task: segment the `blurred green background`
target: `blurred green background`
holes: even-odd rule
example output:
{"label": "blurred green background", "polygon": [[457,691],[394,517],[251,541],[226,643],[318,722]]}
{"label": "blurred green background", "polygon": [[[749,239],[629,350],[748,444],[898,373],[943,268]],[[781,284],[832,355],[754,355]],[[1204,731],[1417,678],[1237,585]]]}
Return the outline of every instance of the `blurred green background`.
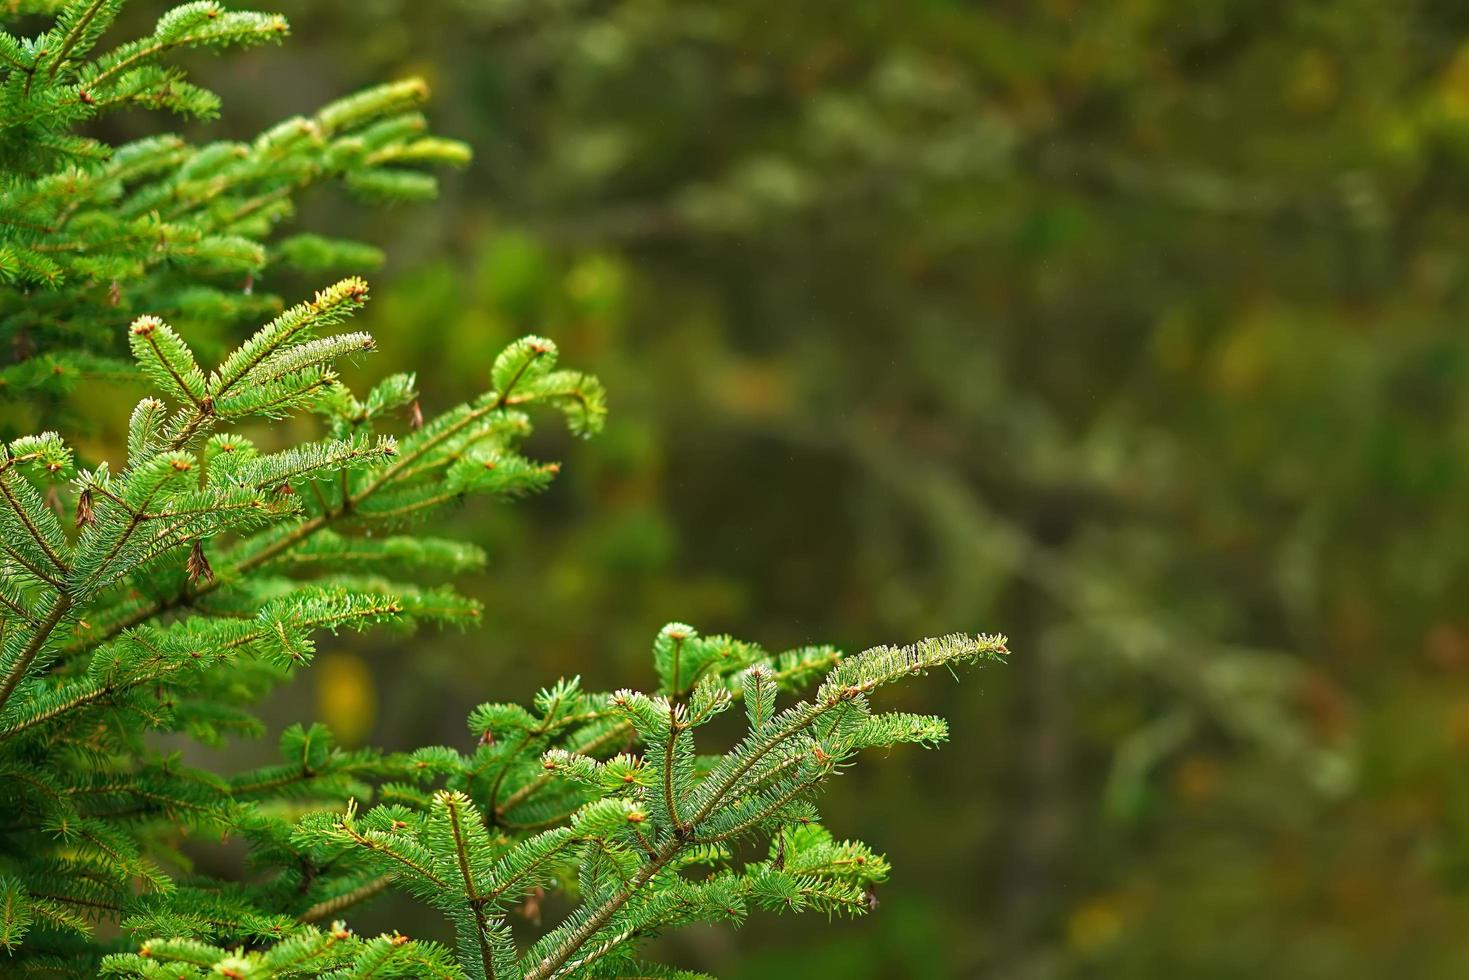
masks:
{"label": "blurred green background", "polygon": [[[490,549],[491,571],[466,587],[489,607],[481,632],[334,640],[275,710],[278,723],[325,717],[348,739],[398,748],[469,739],[462,717],[481,700],[523,698],[559,674],[580,673],[594,689],[647,682],[650,639],[671,618],[780,647],[827,640],[852,648],[954,630],[1004,630],[1016,652],[1009,667],[911,685],[900,700],[951,717],[955,738],[941,751],[876,757],[838,781],[830,808],[832,830],[885,848],[897,866],[878,915],[855,923],[757,917],[739,933],[700,931],[663,940],[668,958],[732,978],[1445,977],[1469,970],[1469,84],[1469,6],[1408,0],[1157,0],[1000,2],[819,0],[292,0],[288,45],[194,64],[196,77],[225,96],[225,119],[197,133],[238,137],[379,79],[422,73],[433,87],[435,129],[473,143],[478,157],[435,205],[368,212],[326,192],[310,198],[299,225],[385,246],[368,321],[384,353],[360,367],[364,378],[415,367],[434,410],[481,389],[494,350],[522,332],[546,333],[611,389],[610,430],[586,446],[547,430],[536,449],[567,464],[552,492],[517,507],[471,507],[444,524]],[[442,935],[442,925],[389,900],[363,910],[356,925]],[[242,767],[258,748],[245,745],[219,765]],[[318,284],[270,282],[289,297]]]}

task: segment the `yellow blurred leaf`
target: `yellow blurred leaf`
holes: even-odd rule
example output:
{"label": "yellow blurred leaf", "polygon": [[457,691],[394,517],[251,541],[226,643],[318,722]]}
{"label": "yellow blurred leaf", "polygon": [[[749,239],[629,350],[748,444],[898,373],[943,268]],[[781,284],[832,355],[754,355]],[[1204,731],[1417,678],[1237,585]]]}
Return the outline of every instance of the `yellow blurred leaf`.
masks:
{"label": "yellow blurred leaf", "polygon": [[1102,895],[1089,900],[1072,911],[1067,920],[1066,928],[1068,945],[1078,952],[1092,952],[1111,944],[1119,938],[1125,925],[1125,911],[1122,903],[1115,895]]}
{"label": "yellow blurred leaf", "polygon": [[1340,88],[1337,65],[1330,55],[1318,49],[1302,51],[1285,91],[1285,100],[1292,109],[1302,113],[1317,112],[1330,106],[1336,99]]}
{"label": "yellow blurred leaf", "polygon": [[374,727],[378,708],[376,686],[370,668],[360,656],[346,652],[331,652],[319,656],[313,668],[316,685],[317,714],[332,731],[340,743],[348,747],[363,743]]}
{"label": "yellow blurred leaf", "polygon": [[1229,394],[1240,395],[1255,391],[1266,379],[1270,366],[1269,344],[1272,327],[1263,316],[1252,316],[1238,324],[1221,339],[1214,352],[1213,373],[1217,389]]}
{"label": "yellow blurred leaf", "polygon": [[1445,109],[1451,114],[1460,118],[1469,116],[1469,44],[1460,46],[1441,76],[1439,88]]}
{"label": "yellow blurred leaf", "polygon": [[730,364],[718,374],[716,391],[719,402],[730,414],[738,417],[756,419],[779,418],[790,410],[792,402],[791,380],[784,369],[773,363],[747,362]]}

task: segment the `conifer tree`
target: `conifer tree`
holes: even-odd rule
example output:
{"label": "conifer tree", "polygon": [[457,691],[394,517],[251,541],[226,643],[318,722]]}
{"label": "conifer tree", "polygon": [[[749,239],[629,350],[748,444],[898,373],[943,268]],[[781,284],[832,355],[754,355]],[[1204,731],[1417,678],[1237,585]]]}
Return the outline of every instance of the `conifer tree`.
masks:
{"label": "conifer tree", "polygon": [[65,391],[87,376],[128,370],[118,356],[116,324],[144,311],[196,328],[278,313],[281,299],[254,286],[257,275],[281,270],[365,272],[382,260],[378,249],[363,243],[306,233],[277,238],[276,231],[292,217],[295,197],[311,185],[334,179],[363,200],[382,203],[432,198],[437,184],[425,166],[464,163],[469,157],[464,144],[430,136],[420,108],[428,89],[419,78],[386,83],[329,104],[310,117],[289,118],[249,141],[192,145],[177,136],[155,136],[113,147],[72,131],[81,123],[124,108],[163,109],[185,117],[213,118],[220,104],[213,94],[187,81],[168,59],[180,50],[274,44],[289,32],[281,15],[227,9],[211,0],[187,3],[164,13],[149,36],[115,45],[101,43],[125,0],[19,3],[20,12],[61,8],[52,28],[31,38],[0,31],[0,282],[0,336],[7,341],[12,363],[0,369],[0,393],[27,395]]}
{"label": "conifer tree", "polygon": [[[375,349],[371,336],[342,326],[367,299],[367,284],[352,275],[276,315],[210,367],[170,321],[205,304],[231,320],[256,308],[213,279],[210,262],[237,274],[293,252],[265,241],[294,189],[324,175],[401,198],[430,185],[398,164],[458,159],[457,145],[416,136],[422,120],[403,110],[419,87],[374,89],[245,147],[191,148],[107,147],[70,133],[71,125],[111,106],[142,103],[207,114],[213,101],[155,60],[177,46],[261,42],[285,31],[280,18],[192,2],[167,13],[149,38],[90,55],[121,2],[75,0],[60,7],[55,26],[35,39],[0,35],[3,198],[0,245],[6,327],[45,338],[53,366],[81,371],[96,352],[126,346],[131,371],[152,388],[128,417],[126,444],[92,458],[51,430],[0,445],[0,952],[0,967],[19,976],[462,977],[490,980],[689,975],[638,958],[650,937],[695,921],[739,921],[752,909],[857,914],[873,909],[888,863],[864,844],[838,840],[821,825],[815,796],[863,748],[942,742],[947,726],[937,717],[872,710],[876,689],[927,670],[1004,657],[1004,637],[955,635],[845,657],[829,646],[772,654],[753,644],[671,623],[653,641],[654,693],[584,691],[574,677],[545,688],[529,707],[487,702],[470,715],[465,744],[398,753],[338,747],[323,725],[294,725],[279,736],[280,763],[228,775],[192,767],[155,738],[166,733],[210,744],[264,733],[250,707],[309,662],[324,632],[476,622],[480,607],[450,588],[418,585],[429,570],[454,573],[484,562],[479,548],[407,529],[471,495],[510,500],[545,488],[558,470],[519,451],[536,414],[555,412],[581,437],[600,430],[606,405],[597,379],[559,366],[553,341],[525,336],[494,359],[483,395],[425,419],[413,375],[395,373],[361,394],[341,382],[336,366]],[[361,938],[345,924],[354,907],[393,887],[444,913],[456,935],[453,949],[396,934]],[[254,869],[247,881],[218,879],[191,868],[183,838],[247,841]],[[575,908],[546,930],[512,927],[508,912],[550,889],[566,893]],[[725,749],[695,746],[694,734],[739,703],[746,732]],[[273,421],[314,416],[318,435],[289,445]],[[815,692],[782,708],[777,699],[814,687]],[[341,252],[319,241],[295,254]]]}

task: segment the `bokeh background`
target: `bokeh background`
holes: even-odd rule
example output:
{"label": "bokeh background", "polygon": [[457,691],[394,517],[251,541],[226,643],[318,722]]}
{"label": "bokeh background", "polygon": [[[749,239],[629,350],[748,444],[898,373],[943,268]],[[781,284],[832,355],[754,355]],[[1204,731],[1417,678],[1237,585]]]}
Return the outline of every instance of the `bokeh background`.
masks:
{"label": "bokeh background", "polygon": [[[897,868],[878,915],[855,923],[757,917],[738,934],[713,929],[664,939],[666,957],[731,978],[1450,977],[1469,969],[1469,234],[1469,6],[1373,0],[910,0],[281,0],[295,33],[286,45],[191,65],[225,100],[225,118],[194,133],[238,138],[374,80],[420,73],[432,84],[435,129],[474,144],[474,166],[447,179],[441,202],[382,213],[322,191],[302,209],[301,228],[366,238],[387,250],[367,319],[384,352],[360,368],[364,378],[416,366],[432,409],[482,389],[494,350],[524,332],[546,333],[611,389],[609,431],[588,445],[547,430],[535,449],[566,464],[554,490],[524,505],[470,507],[444,526],[489,548],[490,571],[465,586],[488,605],[485,629],[460,635],[341,637],[271,710],[278,724],[324,717],[351,743],[465,743],[464,713],[479,700],[523,698],[559,674],[580,673],[594,689],[647,682],[650,639],[672,618],[779,647],[825,640],[853,648],[954,630],[1006,631],[1016,652],[1009,667],[910,685],[896,701],[949,716],[955,737],[942,751],[875,757],[837,782],[829,824],[887,850]],[[444,927],[388,899],[361,911],[356,925],[438,936]],[[269,747],[242,746],[221,767],[243,766]],[[317,283],[270,282],[289,297]]]}

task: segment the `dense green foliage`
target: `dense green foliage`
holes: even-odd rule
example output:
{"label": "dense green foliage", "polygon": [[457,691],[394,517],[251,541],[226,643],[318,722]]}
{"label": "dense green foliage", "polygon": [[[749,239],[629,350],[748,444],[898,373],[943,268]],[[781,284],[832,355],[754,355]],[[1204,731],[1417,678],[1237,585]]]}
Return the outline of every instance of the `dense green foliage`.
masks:
{"label": "dense green foliage", "polygon": [[[170,10],[147,37],[94,56],[122,0],[72,0],[33,38],[0,32],[0,273],[0,329],[18,342],[6,386],[41,416],[92,421],[87,431],[111,431],[97,405],[64,397],[78,380],[103,373],[152,390],[127,416],[125,444],[67,441],[53,431],[10,439],[0,449],[0,777],[9,789],[0,821],[0,964],[17,975],[439,977],[511,980],[692,974],[638,959],[650,939],[691,922],[741,921],[749,908],[855,914],[871,910],[890,868],[883,856],[824,830],[814,800],[861,749],[943,742],[948,726],[934,715],[872,710],[875,689],[933,669],[1003,658],[1004,637],[960,634],[845,657],[828,645],[779,652],[672,623],[654,641],[655,693],[588,693],[573,679],[543,690],[530,707],[487,702],[472,711],[464,744],[393,752],[339,746],[325,725],[292,724],[280,735],[279,762],[226,775],[195,763],[198,749],[265,733],[258,706],[313,660],[322,636],[381,627],[476,623],[483,607],[450,587],[423,583],[483,567],[480,547],[414,527],[477,495],[511,500],[544,490],[560,468],[523,453],[535,411],[559,412],[575,437],[600,432],[606,410],[600,382],[558,365],[554,342],[523,336],[481,363],[490,385],[454,408],[425,416],[414,375],[392,374],[356,395],[339,372],[377,346],[369,333],[342,328],[368,300],[366,282],[353,275],[276,314],[208,368],[176,323],[222,330],[279,302],[253,289],[253,275],[374,261],[374,251],[352,242],[270,238],[297,189],[327,176],[388,200],[427,196],[434,180],[402,165],[466,160],[461,145],[421,136],[417,81],[372,89],[245,143],[199,147],[159,136],[114,147],[72,131],[104,109],[145,105],[207,116],[217,101],[159,60],[182,47],[263,42],[286,32],[280,16],[233,12],[206,0]],[[395,886],[444,915],[454,930],[455,948],[394,933],[364,939],[345,925],[355,906]],[[696,751],[693,734],[740,702],[747,726],[727,749]],[[228,840],[249,848],[249,872],[212,873],[200,851]],[[549,896],[572,904],[554,925],[511,926],[508,916]],[[814,686],[812,697],[780,708],[777,695]]]}
{"label": "dense green foliage", "polygon": [[[519,978],[697,976],[636,960],[639,945],[660,932],[699,921],[742,921],[749,907],[859,915],[875,905],[875,886],[888,875],[887,861],[860,843],[835,841],[821,826],[811,798],[845,761],[862,748],[943,741],[948,728],[934,716],[869,712],[868,692],[915,673],[1006,653],[1003,638],[953,636],[904,648],[877,648],[843,660],[830,648],[808,648],[773,657],[728,637],[701,638],[688,626],[671,623],[654,644],[664,692],[654,697],[626,690],[588,696],[573,679],[539,693],[532,711],[512,704],[482,704],[469,719],[480,745],[470,756],[445,748],[422,749],[401,761],[399,781],[383,788],[386,802],[364,813],[321,812],[304,817],[288,838],[251,828],[271,843],[264,852],[291,869],[269,888],[296,912],[296,922],[314,923],[396,883],[454,921],[463,973],[419,943],[401,942],[404,975]],[[340,922],[324,933],[282,919],[239,926],[255,937],[291,932],[289,941],[248,955],[195,941],[159,940],[103,963],[104,973],[166,977],[203,976],[227,966],[251,977],[319,975],[345,961],[342,976],[371,976],[392,947],[349,939]],[[571,889],[580,903],[562,922],[521,951],[507,914],[558,885]],[[742,700],[750,729],[729,753],[696,755],[691,735],[737,701]],[[182,914],[133,926],[177,935],[213,934],[186,905]],[[813,699],[776,711],[776,693],[828,672]],[[765,861],[738,861],[737,847],[751,837],[771,840]],[[323,773],[330,771],[333,753],[324,743],[304,757]],[[448,788],[429,794],[420,784],[439,776]],[[298,868],[313,869],[303,888]]]}
{"label": "dense green foliage", "polygon": [[[205,376],[187,345],[159,318],[140,316],[128,330],[136,361],[168,400],[144,398],[132,412],[124,461],[76,470],[72,452],[54,432],[10,441],[1,470],[4,636],[0,662],[0,769],[13,789],[3,821],[4,945],[44,964],[82,957],[92,917],[124,917],[130,928],[169,939],[214,936],[238,939],[288,935],[292,906],[308,907],[333,880],[295,849],[264,855],[292,873],[258,890],[172,881],[160,865],[181,830],[239,834],[261,846],[291,835],[291,812],[270,814],[255,804],[304,796],[325,801],[367,792],[375,779],[420,777],[425,771],[417,760],[334,751],[325,729],[294,727],[281,736],[282,764],[228,779],[189,767],[144,740],[149,731],[181,732],[208,742],[261,731],[248,707],[311,659],[318,632],[430,621],[466,624],[478,618],[477,605],[446,590],[418,588],[407,579],[425,567],[467,567],[483,559],[474,546],[391,532],[471,493],[513,498],[544,487],[557,467],[530,462],[514,448],[531,431],[525,409],[558,407],[578,433],[595,432],[604,412],[598,384],[580,373],[554,370],[555,347],[539,337],[510,346],[494,364],[495,390],[417,426],[400,440],[378,430],[417,403],[412,376],[391,375],[359,401],[334,377],[333,362],[373,347],[364,333],[326,333],[366,300],[366,284],[352,277],[281,313]],[[324,437],[267,453],[230,427],[252,417],[278,418],[305,409],[322,416]],[[46,489],[70,502],[78,531],[68,536]]]}
{"label": "dense green foliage", "polygon": [[281,121],[249,142],[221,141],[195,146],[172,134],[143,138],[115,148],[72,132],[77,125],[122,108],[141,106],[208,118],[217,113],[218,99],[163,60],[181,49],[261,44],[279,40],[289,29],[281,16],[229,10],[209,1],[178,6],[161,17],[150,36],[100,52],[94,50],[124,5],[121,0],[65,5],[51,30],[27,39],[0,33],[0,222],[6,229],[0,248],[0,281],[12,284],[0,298],[0,330],[19,356],[0,375],[0,391],[35,399],[39,393],[69,390],[81,380],[118,371],[116,324],[141,311],[202,329],[280,309],[278,297],[252,289],[254,276],[278,265],[315,272],[338,267],[359,272],[382,261],[376,248],[308,233],[274,240],[276,227],[292,216],[297,192],[323,180],[339,180],[360,198],[386,203],[434,196],[436,181],[419,167],[438,163],[461,164],[469,157],[463,144],[424,135],[425,120],[417,110],[428,89],[417,79],[377,86],[328,105],[313,115]]}

